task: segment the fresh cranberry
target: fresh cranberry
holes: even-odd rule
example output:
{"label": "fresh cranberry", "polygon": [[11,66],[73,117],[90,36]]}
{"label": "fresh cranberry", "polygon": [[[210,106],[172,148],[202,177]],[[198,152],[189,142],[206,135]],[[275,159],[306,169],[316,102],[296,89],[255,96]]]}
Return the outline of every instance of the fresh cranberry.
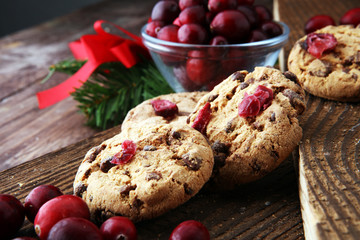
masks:
{"label": "fresh cranberry", "polygon": [[152,106],[156,115],[161,116],[167,119],[171,119],[175,117],[178,112],[178,108],[176,104],[168,100],[161,99],[157,99],[151,101]]}
{"label": "fresh cranberry", "polygon": [[187,91],[195,91],[200,89],[202,87],[196,84],[192,81],[189,78],[186,71],[186,67],[182,65],[179,66],[175,66],[173,69],[173,71],[174,75],[186,92]]}
{"label": "fresh cranberry", "polygon": [[253,5],[254,4],[254,0],[237,0],[238,5]]}
{"label": "fresh cranberry", "polygon": [[219,46],[217,47],[213,47],[209,48],[208,53],[209,56],[215,59],[221,59],[225,56],[227,52],[227,48],[225,47],[221,47],[221,45],[225,45],[229,44],[227,40],[222,36],[214,36],[210,41],[210,45],[213,46]]}
{"label": "fresh cranberry", "polygon": [[161,28],[165,26],[164,22],[156,20],[149,22],[146,26],[145,33],[153,37],[157,37],[157,34]]}
{"label": "fresh cranberry", "polygon": [[210,12],[214,12],[217,13],[226,10],[232,9],[236,9],[237,5],[237,0],[209,0],[208,3],[208,8]]}
{"label": "fresh cranberry", "polygon": [[261,30],[255,29],[251,31],[248,42],[252,42],[261,41],[267,39],[267,37]]}
{"label": "fresh cranberry", "polygon": [[25,218],[25,210],[21,202],[15,197],[11,195],[7,194],[0,194],[0,229],[1,237],[5,238],[5,239],[10,237],[16,233],[22,226]]}
{"label": "fresh cranberry", "polygon": [[211,30],[214,35],[220,35],[224,37],[231,43],[238,43],[244,40],[248,35],[250,31],[250,24],[248,20],[244,14],[236,10],[226,10],[217,14],[214,18],[210,25]]}
{"label": "fresh cranberry", "polygon": [[41,206],[47,201],[63,194],[60,190],[60,189],[52,185],[40,185],[31,190],[30,192],[25,199],[24,205],[25,209],[26,217],[27,217],[29,221],[33,223],[36,215]]}
{"label": "fresh cranberry", "polygon": [[305,33],[308,34],[329,25],[336,25],[336,24],[333,18],[327,15],[318,15],[311,17],[305,24]]}
{"label": "fresh cranberry", "polygon": [[203,44],[207,41],[208,37],[208,34],[204,27],[198,24],[191,23],[189,24],[185,24],[183,25],[179,28],[177,37],[179,42],[181,43],[194,44]]}
{"label": "fresh cranberry", "polygon": [[193,50],[188,53],[189,57],[186,63],[186,68],[187,74],[191,81],[195,82],[198,85],[202,85],[207,83],[211,81],[215,74],[216,68],[216,61],[209,59],[207,53],[203,51],[197,50]]}
{"label": "fresh cranberry", "polygon": [[262,23],[270,21],[274,20],[273,19],[273,18],[272,14],[269,9],[268,10],[265,6],[259,5],[255,5],[254,8],[255,12],[256,11],[259,18],[259,22]]}
{"label": "fresh cranberry", "polygon": [[259,18],[257,13],[252,6],[245,5],[241,5],[237,7],[237,10],[243,13],[247,18],[250,24],[251,28],[257,28],[257,27],[259,24]]}
{"label": "fresh cranberry", "polygon": [[270,22],[266,22],[261,25],[260,29],[261,29],[263,33],[265,33],[268,38],[272,38],[278,36],[282,34],[282,29],[280,25],[275,22],[271,21]]}
{"label": "fresh cranberry", "polygon": [[170,236],[169,240],[210,240],[210,235],[206,227],[201,223],[197,221],[193,220],[188,220],[179,224],[172,232]]}
{"label": "fresh cranberry", "polygon": [[51,229],[48,236],[47,240],[69,240],[73,239],[76,240],[104,240],[99,229],[95,224],[88,220],[83,218],[75,217],[70,217],[61,220],[56,223]]}
{"label": "fresh cranberry", "polygon": [[173,22],[172,24],[180,27],[182,25],[178,16]]}
{"label": "fresh cranberry", "polygon": [[205,16],[206,14],[206,24],[210,25],[211,22],[216,15],[217,13],[206,11]]}
{"label": "fresh cranberry", "polygon": [[179,14],[179,18],[181,25],[186,24],[193,23],[203,25],[201,24],[205,24],[206,20],[206,16],[204,7],[199,5],[195,6],[192,6],[185,9]]}
{"label": "fresh cranberry", "polygon": [[210,41],[210,45],[214,46],[219,45],[227,45],[228,43],[228,42],[225,37],[221,36],[217,36],[213,37]]}
{"label": "fresh cranberry", "polygon": [[175,1],[160,1],[156,3],[152,10],[151,17],[152,21],[157,20],[165,22],[167,24],[169,24],[173,22],[178,15],[180,11],[178,5]]}
{"label": "fresh cranberry", "polygon": [[125,217],[120,216],[116,216],[108,219],[101,225],[100,230],[104,239],[105,240],[117,240],[121,239],[132,240],[136,240],[137,238],[137,233],[136,228],[132,221]]}
{"label": "fresh cranberry", "polygon": [[241,102],[238,107],[238,113],[240,117],[250,117],[258,115],[260,111],[260,107],[261,108],[259,99],[256,96],[252,95],[248,95],[246,92],[244,98]]}
{"label": "fresh cranberry", "polygon": [[205,1],[201,0],[179,0],[179,6],[181,10],[183,10],[188,7],[199,5],[203,5],[203,2]]}
{"label": "fresh cranberry", "polygon": [[254,95],[256,97],[257,97],[260,103],[261,110],[264,110],[271,105],[273,98],[273,93],[272,89],[270,89],[262,85],[259,85],[256,89]]}
{"label": "fresh cranberry", "polygon": [[353,8],[346,12],[340,19],[340,24],[345,25],[349,25],[358,26],[356,25],[360,24],[360,8]]}
{"label": "fresh cranberry", "polygon": [[197,130],[203,134],[205,134],[206,130],[206,128],[210,120],[211,114],[211,106],[209,102],[207,102],[199,111],[199,112],[195,119],[193,125],[192,123],[192,128],[193,128]]}
{"label": "fresh cranberry", "polygon": [[130,161],[134,154],[135,154],[137,146],[136,145],[133,141],[129,140],[125,140],[121,145],[122,151],[119,152],[114,155],[111,161],[111,163],[116,164],[125,164]]}
{"label": "fresh cranberry", "polygon": [[333,34],[319,33],[311,33],[309,34],[308,34],[306,39],[306,43],[308,47],[307,51],[312,55],[317,58],[320,58],[324,52],[333,50],[336,46],[337,45],[337,41]]}
{"label": "fresh cranberry", "polygon": [[223,72],[227,75],[229,75],[240,69],[244,69],[244,65],[245,67],[247,64],[247,56],[244,56],[244,52],[242,49],[232,48],[227,50],[226,56],[221,62],[221,68]]}
{"label": "fresh cranberry", "polygon": [[72,195],[61,195],[50,200],[41,206],[35,218],[34,225],[36,234],[43,240],[47,239],[50,229],[59,221],[65,218],[72,217],[79,217],[84,218],[90,220],[90,212],[88,207],[86,203],[80,198],[76,196]]}
{"label": "fresh cranberry", "polygon": [[171,24],[172,25],[167,25],[163,27],[159,30],[157,34],[157,38],[163,40],[173,42],[178,42],[178,38],[177,38],[179,27],[179,26]]}
{"label": "fresh cranberry", "polygon": [[31,237],[23,236],[21,237],[17,237],[11,240],[36,240],[38,239]]}

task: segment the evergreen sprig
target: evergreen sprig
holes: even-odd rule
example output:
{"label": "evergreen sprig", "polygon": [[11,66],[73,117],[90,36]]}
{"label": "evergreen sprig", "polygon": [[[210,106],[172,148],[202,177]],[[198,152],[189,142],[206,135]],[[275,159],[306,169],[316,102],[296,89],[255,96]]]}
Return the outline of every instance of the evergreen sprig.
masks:
{"label": "evergreen sprig", "polygon": [[[125,117],[128,111],[143,101],[163,94],[173,93],[173,91],[154,64],[151,60],[144,59],[129,69],[119,62],[112,62],[101,64],[86,82],[72,94],[73,98],[78,102],[78,107],[83,114],[87,117],[87,125],[94,128],[107,129],[121,123]],[[85,61],[71,60],[65,60],[50,67],[49,78],[54,71],[63,72],[72,75],[82,67]]]}

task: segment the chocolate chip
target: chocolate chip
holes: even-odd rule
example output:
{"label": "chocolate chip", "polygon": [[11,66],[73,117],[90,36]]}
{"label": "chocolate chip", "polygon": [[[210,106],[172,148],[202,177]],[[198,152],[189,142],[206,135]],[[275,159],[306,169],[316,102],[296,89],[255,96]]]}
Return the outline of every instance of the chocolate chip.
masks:
{"label": "chocolate chip", "polygon": [[279,159],[279,153],[275,151],[271,151],[270,155],[275,159],[277,159],[275,160]]}
{"label": "chocolate chip", "polygon": [[213,151],[217,152],[218,153],[228,153],[229,145],[230,144],[227,144],[223,143],[218,140],[216,140],[212,145],[211,147]]}
{"label": "chocolate chip", "polygon": [[148,181],[153,180],[158,180],[162,178],[162,176],[160,172],[153,171],[155,172],[147,172],[146,175],[145,179]]}
{"label": "chocolate chip", "polygon": [[145,203],[139,199],[135,198],[132,203],[131,207],[136,208],[134,209],[140,210],[140,207]]}
{"label": "chocolate chip", "polygon": [[190,195],[192,195],[194,191],[189,187],[187,183],[184,183],[183,187],[184,185],[184,188],[185,194]]}
{"label": "chocolate chip", "polygon": [[201,159],[194,157],[196,158],[190,158],[189,154],[185,154],[183,155],[182,156],[182,160],[185,166],[186,166],[191,170],[196,171],[200,169],[202,163],[202,159]]}
{"label": "chocolate chip", "polygon": [[151,145],[148,145],[144,146],[143,150],[146,151],[156,151],[157,149],[155,146]]}
{"label": "chocolate chip", "polygon": [[237,80],[241,82],[243,82],[246,76],[246,74],[244,72],[238,71],[236,72],[235,72],[230,76],[233,81]]}
{"label": "chocolate chip", "polygon": [[224,153],[216,153],[214,156],[214,168],[217,169],[221,167],[225,166],[227,155]]}
{"label": "chocolate chip", "polygon": [[308,47],[308,45],[305,39],[304,41],[300,41],[299,44],[302,49],[307,51]]}
{"label": "chocolate chip", "polygon": [[272,112],[270,117],[270,121],[273,122],[277,119],[276,118],[275,112]]}
{"label": "chocolate chip", "polygon": [[327,77],[332,71],[332,65],[331,63],[326,61],[322,61],[323,65],[323,68],[320,69],[316,71],[310,71],[310,75],[311,74],[318,77]]}
{"label": "chocolate chip", "polygon": [[296,110],[298,115],[302,114],[303,113],[305,109],[305,105],[303,99],[300,95],[293,91],[289,89],[285,89],[282,93],[283,93],[283,95],[289,98],[291,104],[295,109]]}
{"label": "chocolate chip", "polygon": [[346,68],[346,66],[351,66],[353,63],[355,59],[355,56],[350,56],[350,57],[344,60],[343,64]]}
{"label": "chocolate chip", "polygon": [[250,85],[246,82],[242,82],[240,85],[240,89],[242,90],[248,87]]}
{"label": "chocolate chip", "polygon": [[112,157],[108,157],[108,158],[102,160],[100,164],[100,170],[105,173],[106,173],[113,167],[117,165],[112,163],[111,164],[112,158]]}
{"label": "chocolate chip", "polygon": [[289,71],[287,71],[282,74],[288,79],[296,83],[297,83],[297,76],[293,73]]}
{"label": "chocolate chip", "polygon": [[344,67],[346,68],[344,68],[341,70],[345,73],[349,73],[351,69]]}
{"label": "chocolate chip", "polygon": [[217,94],[213,94],[209,96],[207,101],[210,102],[214,101],[219,95]]}
{"label": "chocolate chip", "polygon": [[126,196],[130,194],[128,193],[132,190],[135,190],[137,186],[135,184],[135,186],[128,184],[121,186],[119,190],[121,195]]}
{"label": "chocolate chip", "polygon": [[232,125],[234,124],[232,124],[234,120],[235,119],[232,119],[226,123],[226,125],[225,129],[224,129],[226,133],[232,133],[230,132],[234,131],[235,126]]}
{"label": "chocolate chip", "polygon": [[354,63],[358,65],[360,64],[360,51],[358,51],[355,56]]}
{"label": "chocolate chip", "polygon": [[263,131],[264,127],[264,125],[258,122],[255,122],[252,124],[253,128],[254,128],[259,131]]}
{"label": "chocolate chip", "polygon": [[94,147],[88,151],[90,152],[88,153],[86,158],[85,161],[90,162],[90,163],[94,161],[99,153],[107,147],[105,146],[107,145],[104,144]]}
{"label": "chocolate chip", "polygon": [[356,80],[358,79],[358,75],[354,73],[353,72],[352,77],[355,81]]}
{"label": "chocolate chip", "polygon": [[180,139],[181,135],[179,132],[175,131],[171,131],[171,136],[175,139]]}
{"label": "chocolate chip", "polygon": [[87,187],[83,182],[79,182],[79,184],[78,182],[74,188],[74,194],[79,197],[82,197],[83,191],[84,193],[87,189]]}

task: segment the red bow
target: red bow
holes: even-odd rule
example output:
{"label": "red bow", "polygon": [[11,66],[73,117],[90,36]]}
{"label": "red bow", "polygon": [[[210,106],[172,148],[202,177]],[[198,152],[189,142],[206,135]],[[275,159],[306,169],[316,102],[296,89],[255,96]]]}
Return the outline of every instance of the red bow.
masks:
{"label": "red bow", "polygon": [[[125,67],[130,68],[140,61],[139,54],[146,56],[150,56],[146,48],[143,44],[141,38],[112,23],[103,20],[99,20],[94,23],[94,28],[97,34],[93,35],[84,35],[79,40],[69,43],[69,47],[76,59],[87,61],[77,72],[65,81],[58,85],[50,89],[37,93],[39,108],[42,109],[52,105],[64,99],[81,86],[100,65],[106,62],[120,61]],[[108,33],[102,27],[102,23],[108,23],[120,30],[131,39],[122,38],[122,37]]]}

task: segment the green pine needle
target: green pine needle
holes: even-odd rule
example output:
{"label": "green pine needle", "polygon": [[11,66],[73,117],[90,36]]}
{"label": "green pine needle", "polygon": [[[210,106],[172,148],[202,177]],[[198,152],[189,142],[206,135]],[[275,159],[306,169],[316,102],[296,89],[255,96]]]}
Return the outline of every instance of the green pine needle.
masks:
{"label": "green pine needle", "polygon": [[[145,100],[164,94],[172,93],[173,91],[151,60],[145,59],[129,69],[119,62],[115,62],[105,63],[100,66],[85,83],[72,94],[73,98],[78,102],[78,107],[83,114],[87,117],[87,125],[94,128],[107,129],[121,123],[129,110]],[[63,72],[71,75],[78,71],[85,62],[74,60],[66,60],[50,67],[50,72],[45,80],[49,79],[55,71]]]}

